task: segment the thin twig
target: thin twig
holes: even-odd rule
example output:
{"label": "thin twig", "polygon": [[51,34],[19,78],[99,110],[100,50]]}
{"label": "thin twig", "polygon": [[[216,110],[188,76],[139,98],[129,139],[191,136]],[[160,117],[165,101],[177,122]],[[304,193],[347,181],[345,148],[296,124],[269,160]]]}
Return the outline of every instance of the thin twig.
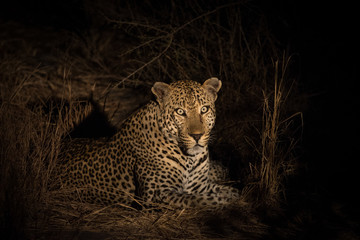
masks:
{"label": "thin twig", "polygon": [[137,69],[126,77],[121,81],[112,87],[112,89],[114,89],[116,88],[126,80],[127,80],[134,75],[151,64],[162,56],[170,47],[173,40],[173,35],[170,35],[170,39],[168,44],[164,50],[157,55],[157,56],[153,58],[142,66]]}
{"label": "thin twig", "polygon": [[[194,18],[173,30],[171,32],[161,36],[156,37],[131,49],[120,55],[120,57],[121,57],[130,53],[138,49],[148,45],[156,41],[167,38],[170,38],[168,44],[165,49],[156,56],[142,66],[137,69],[122,80],[120,82],[113,86],[113,89],[116,88],[126,80],[133,76],[137,73],[153,63],[155,61],[160,58],[163,54],[167,52],[171,45],[175,34],[194,22],[200,19],[210,15],[222,9],[240,4],[241,3],[232,3],[230,4],[226,4],[218,7],[213,10],[200,15],[199,16]],[[144,27],[148,25],[132,23],[134,24],[131,25],[138,25]],[[121,23],[125,23],[130,24],[129,22],[119,22]],[[159,30],[156,27],[155,30]],[[166,31],[161,31],[164,32]]]}

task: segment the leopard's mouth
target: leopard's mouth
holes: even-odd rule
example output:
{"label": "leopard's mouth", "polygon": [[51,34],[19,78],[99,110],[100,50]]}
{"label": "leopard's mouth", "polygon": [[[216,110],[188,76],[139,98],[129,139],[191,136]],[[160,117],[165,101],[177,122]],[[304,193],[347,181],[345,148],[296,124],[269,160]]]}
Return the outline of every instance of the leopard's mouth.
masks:
{"label": "leopard's mouth", "polygon": [[189,144],[181,143],[183,144],[179,144],[179,146],[182,152],[186,155],[195,155],[204,151],[205,146],[201,145],[198,143],[193,144]]}
{"label": "leopard's mouth", "polygon": [[178,145],[182,152],[183,153],[186,155],[195,155],[199,153],[203,152],[207,144],[207,142],[203,140],[197,141],[196,141],[188,136],[181,136],[181,134],[178,138]]}

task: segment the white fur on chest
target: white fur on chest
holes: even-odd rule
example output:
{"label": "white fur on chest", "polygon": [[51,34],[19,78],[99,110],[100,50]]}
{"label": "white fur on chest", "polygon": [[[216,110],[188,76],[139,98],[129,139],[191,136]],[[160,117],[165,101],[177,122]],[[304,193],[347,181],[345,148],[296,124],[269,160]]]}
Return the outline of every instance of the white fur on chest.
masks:
{"label": "white fur on chest", "polygon": [[200,170],[204,169],[204,166],[209,163],[203,159],[208,157],[207,153],[200,153],[202,154],[198,154],[193,157],[188,157],[187,162],[186,166],[185,164],[185,169],[183,173],[183,179],[182,183],[184,192],[191,193],[193,189],[195,181],[199,181],[200,175],[204,172]]}

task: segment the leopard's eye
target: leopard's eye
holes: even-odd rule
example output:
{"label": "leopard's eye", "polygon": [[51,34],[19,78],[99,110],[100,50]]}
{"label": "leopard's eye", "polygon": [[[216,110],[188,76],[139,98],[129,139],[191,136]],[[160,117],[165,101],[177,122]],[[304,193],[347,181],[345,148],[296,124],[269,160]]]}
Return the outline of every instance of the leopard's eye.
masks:
{"label": "leopard's eye", "polygon": [[176,109],[175,111],[178,115],[185,116],[186,116],[186,114],[184,110],[180,108]]}
{"label": "leopard's eye", "polygon": [[207,112],[208,112],[209,108],[209,106],[205,106],[201,107],[201,110],[200,110],[202,114],[203,114]]}

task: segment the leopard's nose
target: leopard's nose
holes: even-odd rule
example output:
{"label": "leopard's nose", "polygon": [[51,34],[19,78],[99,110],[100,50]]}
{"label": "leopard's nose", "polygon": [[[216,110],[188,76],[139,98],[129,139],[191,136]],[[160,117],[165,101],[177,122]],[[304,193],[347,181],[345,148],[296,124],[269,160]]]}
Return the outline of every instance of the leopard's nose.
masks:
{"label": "leopard's nose", "polygon": [[197,143],[199,140],[203,135],[204,134],[188,134],[193,138],[194,138],[194,139]]}

